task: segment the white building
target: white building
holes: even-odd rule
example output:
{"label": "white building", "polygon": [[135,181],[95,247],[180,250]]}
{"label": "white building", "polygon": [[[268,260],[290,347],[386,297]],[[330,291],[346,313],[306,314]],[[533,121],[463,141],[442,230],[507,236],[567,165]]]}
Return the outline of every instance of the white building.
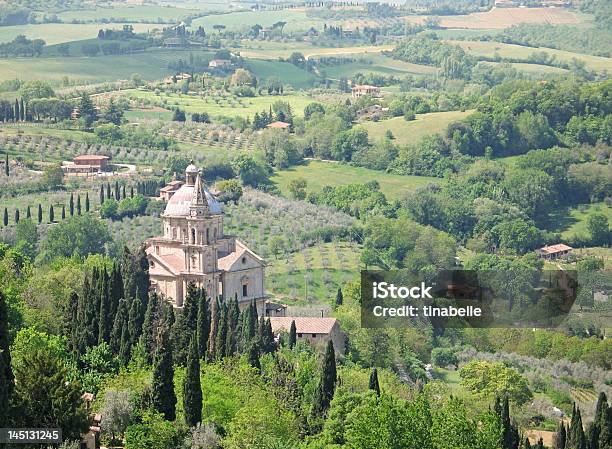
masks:
{"label": "white building", "polygon": [[226,299],[236,296],[240,302],[256,299],[264,301],[264,261],[234,236],[225,235],[223,228],[223,214],[220,204],[203,184],[198,169],[192,164],[186,168],[186,182],[171,196],[162,215],[165,235],[148,239],[146,250],[150,266],[151,288],[161,294],[177,307],[182,307],[189,282],[194,282],[198,287],[205,288],[208,297],[215,298],[220,296]]}

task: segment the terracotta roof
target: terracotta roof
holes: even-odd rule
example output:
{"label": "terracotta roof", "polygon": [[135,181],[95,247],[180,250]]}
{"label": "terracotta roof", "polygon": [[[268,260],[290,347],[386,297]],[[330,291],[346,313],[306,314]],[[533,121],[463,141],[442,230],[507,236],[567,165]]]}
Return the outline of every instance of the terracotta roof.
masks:
{"label": "terracotta roof", "polygon": [[108,156],[100,155],[80,155],[75,157],[72,159],[76,161],[81,160],[108,160],[109,158]]}
{"label": "terracotta roof", "polygon": [[246,250],[241,248],[237,249],[238,250],[218,259],[218,268],[227,271],[229,271],[232,265],[241,257],[242,257],[245,252],[246,254]]}
{"label": "terracotta roof", "polygon": [[291,126],[289,125],[291,124],[284,122],[280,121],[276,121],[271,123],[266,126],[268,128],[274,128],[285,129]]}
{"label": "terracotta roof", "polygon": [[539,252],[545,254],[553,254],[561,252],[566,251],[572,250],[573,248],[567,245],[563,244],[554,244],[556,245],[545,246],[539,249]]}
{"label": "terracotta roof", "polygon": [[182,257],[173,254],[163,255],[153,254],[158,259],[174,273],[177,274],[181,272],[184,268],[184,260]]}
{"label": "terracotta roof", "polygon": [[291,326],[291,322],[295,320],[296,330],[297,333],[315,334],[330,334],[334,326],[337,322],[337,318],[324,317],[326,318],[316,317],[271,317],[270,319],[272,327],[274,333],[278,332],[282,330],[289,331]]}

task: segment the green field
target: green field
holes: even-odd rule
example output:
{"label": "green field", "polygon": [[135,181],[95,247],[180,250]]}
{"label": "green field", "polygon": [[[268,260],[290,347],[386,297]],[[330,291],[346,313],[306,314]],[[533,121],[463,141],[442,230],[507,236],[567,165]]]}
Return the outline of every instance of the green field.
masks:
{"label": "green field", "polygon": [[244,11],[214,15],[210,15],[192,20],[191,29],[201,26],[208,32],[215,32],[212,25],[225,25],[228,31],[232,30],[236,31],[245,30],[256,24],[266,27],[270,27],[275,23],[281,21],[287,22],[284,28],[284,32],[298,31],[307,31],[310,27],[321,28],[323,25],[323,21],[309,18],[303,10],[290,10],[286,9],[277,11],[270,10],[264,11]]}
{"label": "green field", "polygon": [[250,59],[245,61],[246,68],[254,74],[259,79],[264,80],[273,76],[277,77],[285,84],[289,84],[297,89],[304,89],[312,86],[315,76],[289,63],[274,61],[268,61],[256,59]]}
{"label": "green field", "polygon": [[[511,63],[511,66],[515,68],[520,71],[530,75],[538,76],[542,76],[550,74],[560,74],[567,73],[568,70],[562,68],[538,64],[520,63]],[[482,62],[482,64],[491,65],[497,65],[502,63],[488,62]]]}
{"label": "green field", "polygon": [[358,245],[341,242],[334,242],[318,245],[277,259],[270,255],[268,259],[266,282],[266,288],[282,302],[290,305],[309,306],[319,305],[324,307],[331,305],[335,297],[337,288],[354,279],[355,275],[359,269],[359,261],[360,253]]}
{"label": "green field", "polygon": [[397,117],[377,122],[364,122],[360,125],[366,129],[372,141],[380,140],[384,138],[387,130],[390,130],[395,138],[395,143],[399,145],[405,145],[416,142],[425,135],[444,132],[449,123],[465,118],[473,111],[450,111],[448,112],[439,112],[417,115],[416,120],[408,122],[402,117]]}
{"label": "green field", "polygon": [[438,178],[418,176],[406,176],[391,174],[380,171],[333,162],[310,160],[304,164],[293,167],[287,170],[277,171],[271,179],[280,189],[282,194],[288,195],[288,186],[292,179],[303,178],[307,180],[307,192],[317,192],[327,185],[333,186],[367,182],[375,180],[380,184],[381,191],[390,199],[401,199],[404,194],[428,183],[442,181]]}
{"label": "green field", "polygon": [[589,237],[589,233],[587,227],[587,221],[589,216],[596,213],[604,213],[608,218],[609,222],[612,222],[612,208],[604,203],[597,203],[595,204],[583,205],[569,209],[566,214],[564,228],[561,234],[562,239],[569,240],[577,236]]}
{"label": "green field", "polygon": [[[249,98],[230,99],[228,96],[221,100],[217,97],[207,96],[202,98],[194,95],[165,94],[157,96],[155,93],[148,91],[131,89],[124,92],[131,97],[141,99],[147,99],[152,103],[156,103],[165,101],[165,107],[178,107],[185,110],[187,113],[200,112],[206,112],[212,116],[225,116],[232,117],[239,116],[244,117],[251,116],[263,110],[268,110],[273,103],[279,100],[289,102],[293,110],[296,115],[301,115],[305,106],[314,101],[311,97],[300,94],[269,96],[260,96]],[[220,101],[217,103],[213,100],[216,98]]]}
{"label": "green field", "polygon": [[233,49],[245,57],[263,59],[270,59],[287,58],[294,52],[301,52],[307,59],[328,56],[344,56],[375,55],[381,52],[392,50],[394,46],[388,45],[369,46],[323,47],[310,45],[306,43],[294,42],[260,41],[242,40],[239,47]]}
{"label": "green field", "polygon": [[167,67],[169,61],[188,56],[183,56],[175,51],[171,52],[166,50],[152,50],[130,55],[116,55],[89,57],[22,58],[0,60],[0,81],[18,78],[24,80],[34,79],[55,80],[59,81],[64,77],[85,82],[99,82],[123,79],[130,79],[132,74],[137,73],[147,80],[161,79],[171,72]]}
{"label": "green field", "polygon": [[476,56],[493,57],[497,54],[502,57],[526,59],[533,53],[545,51],[550,55],[554,55],[557,60],[570,63],[572,59],[576,59],[584,61],[589,69],[597,71],[612,71],[612,59],[608,58],[581,54],[566,51],[547,48],[540,48],[528,47],[517,45],[486,41],[451,41],[449,42],[460,46],[469,53]]}
{"label": "green field", "polygon": [[[93,38],[97,37],[98,32],[101,27],[112,29],[119,29],[124,25],[120,23],[107,24],[103,25],[97,24],[30,24],[14,26],[4,26],[0,27],[0,43],[12,41],[18,35],[24,35],[28,38],[32,39],[36,38],[42,39],[49,45]],[[156,27],[149,24],[141,24],[135,23],[131,24],[136,32],[144,32]]]}
{"label": "green field", "polygon": [[140,5],[122,6],[114,5],[111,7],[98,6],[93,9],[69,11],[59,13],[57,15],[63,22],[69,22],[73,20],[96,21],[115,19],[121,19],[137,21],[156,21],[157,19],[177,21],[185,16],[199,12],[199,9],[188,9],[179,7],[155,5]]}
{"label": "green field", "polygon": [[435,67],[409,63],[378,54],[369,54],[367,55],[345,55],[348,57],[358,58],[358,61],[334,66],[321,66],[321,72],[325,72],[327,76],[333,79],[338,79],[342,77],[350,78],[357,73],[367,74],[372,73],[389,76],[390,75],[401,77],[408,74],[417,75],[434,75],[439,71]]}

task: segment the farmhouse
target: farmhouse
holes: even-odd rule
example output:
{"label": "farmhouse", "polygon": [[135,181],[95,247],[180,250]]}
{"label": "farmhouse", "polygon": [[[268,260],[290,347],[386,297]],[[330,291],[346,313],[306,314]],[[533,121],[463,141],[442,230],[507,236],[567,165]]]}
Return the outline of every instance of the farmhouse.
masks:
{"label": "farmhouse", "polygon": [[255,300],[262,304],[265,298],[264,287],[264,261],[234,236],[225,235],[223,227],[223,213],[220,205],[203,183],[199,170],[191,163],[186,170],[186,182],[172,194],[162,215],[164,235],[149,239],[146,243],[151,289],[162,295],[176,307],[182,307],[185,297],[188,283],[192,282],[206,291],[208,297],[232,298],[236,296],[240,302]]}
{"label": "farmhouse", "polygon": [[382,118],[383,114],[388,111],[388,108],[383,108],[381,105],[375,104],[359,110],[356,112],[357,120],[376,120]]}
{"label": "farmhouse", "polygon": [[296,335],[297,341],[304,341],[314,345],[322,345],[331,340],[337,352],[343,352],[346,344],[346,338],[340,327],[340,323],[336,318],[326,317],[270,317],[273,333],[277,336],[281,331],[290,332],[291,322],[294,321],[296,326]]}
{"label": "farmhouse", "polygon": [[366,95],[369,95],[373,97],[380,97],[380,88],[375,86],[367,85],[356,85],[351,88],[353,98],[359,98]]}
{"label": "farmhouse", "polygon": [[231,66],[231,60],[223,59],[213,59],[208,63],[209,68],[225,68]]}
{"label": "farmhouse", "polygon": [[288,123],[281,121],[276,121],[267,125],[266,128],[273,129],[278,129],[289,130],[291,125]]}
{"label": "farmhouse", "polygon": [[537,250],[539,257],[548,260],[553,260],[558,258],[563,257],[570,253],[573,248],[567,245],[563,244],[555,244],[557,245],[545,246]]}
{"label": "farmhouse", "polygon": [[62,167],[63,171],[68,174],[81,174],[96,173],[108,170],[108,163],[109,157],[102,155],[81,155],[74,158],[72,162],[63,163]]}
{"label": "farmhouse", "polygon": [[178,180],[174,179],[164,187],[160,189],[160,199],[165,201],[169,201],[174,194],[178,191],[183,184],[183,182]]}

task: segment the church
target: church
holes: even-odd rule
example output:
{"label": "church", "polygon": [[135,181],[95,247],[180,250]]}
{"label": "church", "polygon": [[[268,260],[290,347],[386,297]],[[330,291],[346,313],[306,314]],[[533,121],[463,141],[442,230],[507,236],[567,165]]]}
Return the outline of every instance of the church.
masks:
{"label": "church", "polygon": [[264,261],[234,236],[224,234],[223,225],[223,212],[220,204],[206,187],[197,168],[191,163],[186,169],[186,182],[177,189],[173,188],[162,216],[163,224],[163,236],[149,238],[146,243],[151,289],[162,295],[176,307],[183,307],[188,284],[192,282],[206,290],[208,297],[227,299],[237,296],[239,301],[264,300]]}

